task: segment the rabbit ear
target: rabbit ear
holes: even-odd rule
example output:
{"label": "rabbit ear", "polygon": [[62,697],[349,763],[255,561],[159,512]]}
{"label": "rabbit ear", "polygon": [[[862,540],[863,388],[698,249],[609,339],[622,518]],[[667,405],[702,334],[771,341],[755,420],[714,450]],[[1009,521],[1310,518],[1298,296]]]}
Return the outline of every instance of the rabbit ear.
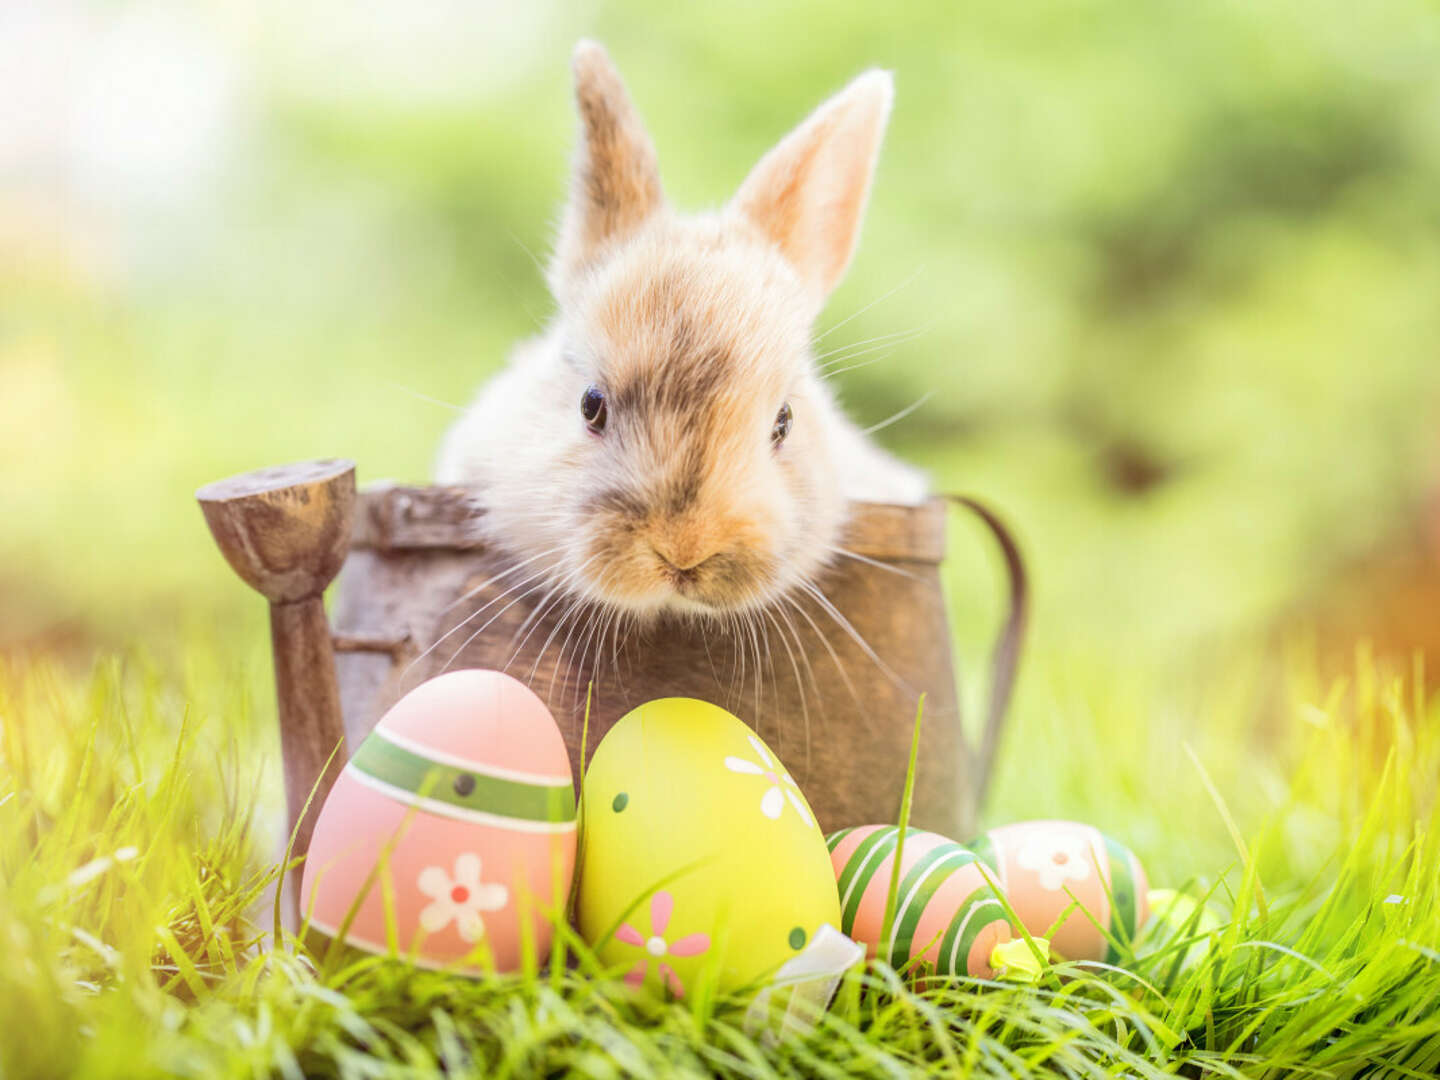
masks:
{"label": "rabbit ear", "polygon": [[739,189],[732,205],[766,234],[775,243],[821,300],[838,284],[853,254],[893,96],[893,80],[889,72],[871,69],[825,103],[760,161]]}
{"label": "rabbit ear", "polygon": [[602,45],[584,39],[577,44],[572,59],[577,109],[581,125],[570,194],[550,272],[551,284],[560,288],[608,243],[635,228],[664,203],[654,147],[620,77]]}

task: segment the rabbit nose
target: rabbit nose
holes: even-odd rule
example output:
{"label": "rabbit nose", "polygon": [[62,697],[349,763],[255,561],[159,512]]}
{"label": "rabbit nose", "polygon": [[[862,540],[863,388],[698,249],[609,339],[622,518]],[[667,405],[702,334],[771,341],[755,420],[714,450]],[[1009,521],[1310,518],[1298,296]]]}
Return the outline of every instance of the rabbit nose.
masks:
{"label": "rabbit nose", "polygon": [[672,545],[652,542],[651,547],[655,554],[667,568],[682,574],[693,571],[710,558],[713,551],[694,545]]}

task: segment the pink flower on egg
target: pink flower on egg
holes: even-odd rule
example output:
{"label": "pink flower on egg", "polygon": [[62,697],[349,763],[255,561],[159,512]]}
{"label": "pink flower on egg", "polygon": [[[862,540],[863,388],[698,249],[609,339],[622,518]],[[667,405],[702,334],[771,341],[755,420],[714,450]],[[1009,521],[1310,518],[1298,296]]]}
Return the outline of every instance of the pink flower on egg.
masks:
{"label": "pink flower on egg", "polygon": [[485,927],[480,912],[501,910],[508,903],[509,893],[505,885],[481,882],[481,860],[478,854],[467,852],[456,857],[453,877],[440,866],[427,866],[418,876],[417,887],[421,893],[431,898],[431,902],[419,913],[420,924],[427,933],[436,933],[453,922],[461,939],[472,944],[484,937]]}
{"label": "pink flower on egg", "polygon": [[625,977],[626,984],[636,987],[643,985],[651,958],[657,962],[659,975],[676,997],[684,997],[684,987],[675,971],[664,959],[668,956],[686,957],[704,954],[710,948],[710,937],[702,932],[685,936],[674,942],[668,942],[664,936],[673,912],[674,900],[670,892],[662,890],[653,895],[650,905],[650,937],[645,937],[629,923],[622,924],[615,933],[616,940],[643,949],[650,959],[641,958]]}
{"label": "pink flower on egg", "polygon": [[762,797],[760,805],[763,815],[773,820],[780,819],[787,799],[806,826],[813,824],[813,819],[800,794],[798,787],[792,778],[773,757],[762,742],[752,734],[748,740],[760,759],[760,763],[736,756],[726,756],[724,763],[726,768],[732,772],[763,777],[771,784]]}

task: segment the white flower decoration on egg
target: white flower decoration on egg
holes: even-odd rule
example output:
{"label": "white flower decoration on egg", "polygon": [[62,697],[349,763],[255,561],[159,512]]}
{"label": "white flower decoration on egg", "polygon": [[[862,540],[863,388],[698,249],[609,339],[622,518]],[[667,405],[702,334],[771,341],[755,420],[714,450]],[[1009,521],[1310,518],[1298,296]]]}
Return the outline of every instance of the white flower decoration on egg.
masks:
{"label": "white flower decoration on egg", "polygon": [[419,913],[420,924],[427,933],[438,933],[453,921],[461,938],[468,943],[475,943],[485,936],[485,926],[480,912],[501,910],[508,903],[509,891],[503,884],[481,882],[481,859],[476,853],[466,852],[456,857],[453,877],[440,866],[428,866],[418,875],[417,886],[421,893],[431,898],[431,902]]}
{"label": "white flower decoration on egg", "polygon": [[724,761],[725,767],[732,772],[764,777],[770,784],[760,802],[762,814],[775,821],[782,815],[787,799],[806,826],[813,824],[813,818],[800,795],[798,787],[788,773],[784,771],[758,738],[752,735],[747,737],[750,744],[760,758],[760,763],[734,756],[727,756]]}
{"label": "white flower decoration on egg", "polygon": [[1083,881],[1089,877],[1094,856],[1082,834],[1041,832],[1024,843],[1016,853],[1015,858],[1019,866],[1035,873],[1043,889],[1053,892],[1062,890],[1068,881]]}

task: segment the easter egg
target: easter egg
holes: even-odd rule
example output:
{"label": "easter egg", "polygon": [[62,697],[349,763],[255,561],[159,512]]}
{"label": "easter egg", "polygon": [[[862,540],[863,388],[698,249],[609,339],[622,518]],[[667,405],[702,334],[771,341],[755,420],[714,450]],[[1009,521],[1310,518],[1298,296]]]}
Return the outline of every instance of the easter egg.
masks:
{"label": "easter egg", "polygon": [[889,941],[880,941],[900,830],[894,826],[871,825],[848,829],[832,834],[827,841],[841,901],[841,931],[867,946],[868,953],[898,968],[920,957],[935,974],[992,977],[991,955],[996,945],[1009,941],[1013,933],[1000,898],[990,885],[974,853],[939,834],[908,828],[901,858],[901,876]]}
{"label": "easter egg", "polygon": [[839,925],[838,901],[824,840],[804,795],[765,743],[747,726],[724,709],[695,699],[671,698],[648,702],[622,717],[600,743],[584,776],[582,798],[584,832],[577,916],[580,931],[606,964],[624,970],[631,985],[663,986],[683,997],[707,971],[722,991],[757,984],[800,953],[824,925]]}
{"label": "easter egg", "polygon": [[553,925],[550,913],[566,901],[573,874],[577,831],[572,775],[561,734],[544,702],[515,678],[490,670],[459,670],[431,679],[408,693],[385,714],[343,769],[319,813],[304,870],[300,903],[311,927],[332,938],[342,935],[348,945],[373,953],[390,953],[389,940],[419,965],[475,972],[492,963],[498,971],[518,968],[526,938],[543,957]]}
{"label": "easter egg", "polygon": [[[968,845],[993,869],[1016,914],[1032,936],[1049,936],[1053,953],[1066,960],[1117,960],[1114,949],[1096,924],[1120,941],[1133,941],[1147,916],[1147,880],[1140,862],[1127,848],[1090,826],[1068,821],[1031,821],[994,828]],[[1075,900],[1084,908],[1072,911],[1057,929],[1054,924]]]}

